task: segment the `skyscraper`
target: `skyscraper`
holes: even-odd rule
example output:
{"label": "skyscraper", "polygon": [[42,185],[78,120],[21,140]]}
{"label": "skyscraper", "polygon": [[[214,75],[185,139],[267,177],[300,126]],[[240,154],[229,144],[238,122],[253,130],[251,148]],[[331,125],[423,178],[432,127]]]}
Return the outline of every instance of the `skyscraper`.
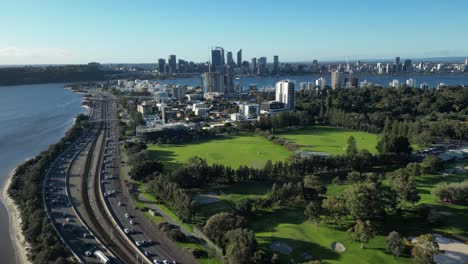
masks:
{"label": "skyscraper", "polygon": [[411,79],[413,78],[409,79],[406,81],[406,84],[408,87],[415,88],[417,84],[415,79]]}
{"label": "skyscraper", "polygon": [[165,59],[160,58],[158,61],[158,69],[159,73],[165,73]]}
{"label": "skyscraper", "polygon": [[395,64],[398,64],[396,65],[400,64],[400,57],[395,57]]}
{"label": "skyscraper", "polygon": [[411,71],[412,69],[412,60],[408,59],[406,59],[405,61],[404,59],[404,63],[403,67],[404,71]]}
{"label": "skyscraper", "polygon": [[318,62],[317,60],[313,60],[312,65],[312,72],[314,73],[318,73],[319,71],[319,67]]}
{"label": "skyscraper", "polygon": [[224,49],[220,47],[217,47],[211,50],[211,58],[212,70],[218,72],[224,72],[225,59],[224,54]]}
{"label": "skyscraper", "polygon": [[273,68],[273,72],[274,74],[278,74],[279,72],[279,56],[277,55],[275,55],[274,58]]}
{"label": "skyscraper", "polygon": [[237,67],[239,67],[239,69],[242,65],[242,49],[240,49],[237,53]]}
{"label": "skyscraper", "polygon": [[233,53],[229,51],[228,53],[227,51],[227,64],[232,67],[236,66],[235,65],[235,63],[233,59]]}
{"label": "skyscraper", "polygon": [[257,59],[255,56],[253,59],[252,57],[251,64],[252,70],[250,71],[254,74],[258,73],[257,72]]}
{"label": "skyscraper", "polygon": [[284,80],[277,83],[276,82],[275,95],[275,101],[280,102],[284,104],[286,109],[289,110],[294,110],[295,108],[295,86],[293,82],[289,80]]}
{"label": "skyscraper", "polygon": [[177,66],[176,55],[170,55],[168,60],[169,68],[169,73],[176,73],[177,71]]}
{"label": "skyscraper", "polygon": [[331,82],[330,84],[332,89],[337,89],[341,88],[342,77],[341,73],[337,70],[335,70],[331,72]]}
{"label": "skyscraper", "polygon": [[266,64],[267,66],[267,58],[265,57],[261,57],[258,59],[258,63],[257,74],[261,75],[265,75],[267,71]]}

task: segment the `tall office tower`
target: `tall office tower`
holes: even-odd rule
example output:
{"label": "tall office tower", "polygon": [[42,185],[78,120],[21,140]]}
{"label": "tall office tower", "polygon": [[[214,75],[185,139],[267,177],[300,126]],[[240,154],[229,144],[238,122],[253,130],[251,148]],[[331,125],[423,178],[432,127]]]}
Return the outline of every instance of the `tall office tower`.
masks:
{"label": "tall office tower", "polygon": [[169,68],[169,73],[176,73],[177,71],[177,66],[176,55],[170,55],[168,60]]}
{"label": "tall office tower", "polygon": [[212,70],[218,72],[224,72],[225,59],[224,56],[224,49],[220,47],[217,47],[211,50],[211,60]]}
{"label": "tall office tower", "polygon": [[234,68],[235,64],[234,60],[233,59],[233,53],[229,51],[228,53],[227,51],[227,63],[230,67]]}
{"label": "tall office tower", "polygon": [[258,67],[257,74],[261,75],[265,75],[267,71],[267,58],[265,57],[260,57],[258,60]]}
{"label": "tall office tower", "polygon": [[273,72],[274,74],[278,74],[279,72],[279,56],[277,55],[275,55],[274,58],[273,68]]}
{"label": "tall office tower", "polygon": [[257,72],[257,58],[253,57],[255,58],[252,58],[251,63],[251,68],[252,66],[251,73],[256,74]]}
{"label": "tall office tower", "polygon": [[416,86],[416,80],[411,78],[412,79],[408,79],[406,82],[406,84],[408,87],[415,88]]}
{"label": "tall office tower", "polygon": [[317,60],[313,60],[312,65],[312,72],[314,73],[318,73],[319,71],[319,67],[318,62]]}
{"label": "tall office tower", "polygon": [[400,57],[395,57],[395,64],[400,64]]}
{"label": "tall office tower", "polygon": [[466,58],[465,61],[465,65],[468,65],[468,58]]}
{"label": "tall office tower", "polygon": [[242,65],[242,49],[240,49],[237,53],[237,67],[239,67],[239,69]]}
{"label": "tall office tower", "polygon": [[158,69],[159,73],[165,73],[165,59],[160,58],[158,61]]}
{"label": "tall office tower", "polygon": [[283,103],[285,105],[285,109],[290,110],[294,110],[295,108],[295,92],[294,88],[295,86],[293,82],[289,80],[284,80],[277,83],[276,82],[275,95],[275,101]]}
{"label": "tall office tower", "polygon": [[404,62],[403,67],[404,71],[411,71],[412,69],[412,60],[408,59],[404,60]]}
{"label": "tall office tower", "polygon": [[337,89],[341,88],[342,78],[342,76],[340,72],[336,70],[335,70],[331,72],[331,84],[330,84],[332,89]]}

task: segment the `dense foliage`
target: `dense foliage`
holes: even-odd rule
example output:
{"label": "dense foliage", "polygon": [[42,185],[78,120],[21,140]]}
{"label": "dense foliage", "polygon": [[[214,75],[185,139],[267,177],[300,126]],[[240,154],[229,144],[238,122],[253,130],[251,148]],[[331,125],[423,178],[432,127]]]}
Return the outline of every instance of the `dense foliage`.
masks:
{"label": "dense foliage", "polygon": [[79,137],[83,132],[86,126],[87,115],[79,115],[76,120],[75,124],[58,143],[50,146],[48,150],[43,152],[36,157],[19,166],[12,180],[8,193],[15,202],[19,209],[22,221],[22,229],[26,240],[31,246],[31,252],[28,256],[32,263],[38,264],[59,263],[69,263],[69,253],[52,227],[46,214],[42,198],[42,185],[44,178],[51,163],[55,158],[59,156],[69,143]]}

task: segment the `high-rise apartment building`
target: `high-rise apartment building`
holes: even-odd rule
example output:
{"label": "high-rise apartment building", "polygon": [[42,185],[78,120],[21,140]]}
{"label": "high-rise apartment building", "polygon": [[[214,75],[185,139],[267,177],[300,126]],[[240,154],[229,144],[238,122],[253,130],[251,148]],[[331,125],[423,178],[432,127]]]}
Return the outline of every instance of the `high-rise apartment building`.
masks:
{"label": "high-rise apartment building", "polygon": [[276,82],[275,95],[275,101],[283,103],[285,105],[285,109],[290,110],[294,110],[295,108],[295,87],[294,82],[293,82],[289,80],[284,80],[277,83]]}
{"label": "high-rise apartment building", "polygon": [[342,73],[337,70],[335,70],[331,72],[331,82],[330,84],[332,89],[337,89],[341,88],[342,78]]}

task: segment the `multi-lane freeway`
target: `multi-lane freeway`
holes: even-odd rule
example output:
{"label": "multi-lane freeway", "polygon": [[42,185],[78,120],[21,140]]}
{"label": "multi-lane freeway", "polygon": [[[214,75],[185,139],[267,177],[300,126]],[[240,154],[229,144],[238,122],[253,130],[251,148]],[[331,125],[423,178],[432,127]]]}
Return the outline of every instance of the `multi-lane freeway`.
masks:
{"label": "multi-lane freeway", "polygon": [[120,161],[118,131],[116,120],[116,103],[111,94],[99,94],[95,93],[90,119],[91,128],[79,139],[70,145],[51,167],[44,185],[44,200],[49,216],[54,227],[77,260],[82,263],[196,263],[194,258],[181,250],[147,219],[142,212],[136,209],[123,186],[123,181],[120,177]]}

